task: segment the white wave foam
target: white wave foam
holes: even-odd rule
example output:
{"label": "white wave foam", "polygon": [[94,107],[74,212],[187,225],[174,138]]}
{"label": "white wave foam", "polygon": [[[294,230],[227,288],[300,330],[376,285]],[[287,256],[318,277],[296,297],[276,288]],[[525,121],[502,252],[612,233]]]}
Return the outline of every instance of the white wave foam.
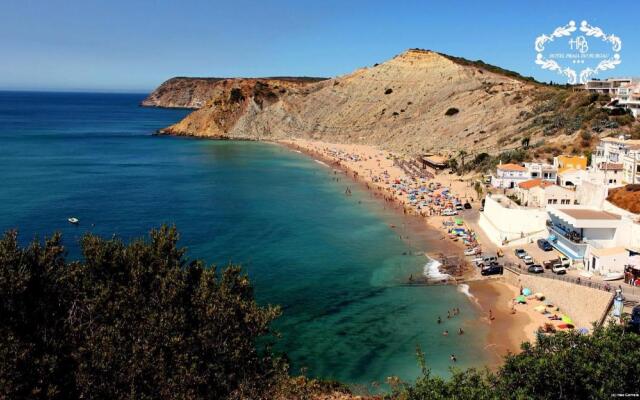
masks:
{"label": "white wave foam", "polygon": [[328,167],[330,166],[325,163],[319,160],[315,159],[313,160],[318,163],[327,167]]}
{"label": "white wave foam", "polygon": [[475,299],[475,297],[472,293],[471,295],[469,288],[470,289],[468,284],[463,284],[465,283],[457,285],[457,289],[458,291],[464,294],[471,299]]}
{"label": "white wave foam", "polygon": [[425,264],[423,273],[425,277],[429,280],[440,281],[450,278],[450,275],[441,272],[439,268],[442,265],[439,261],[432,259]]}

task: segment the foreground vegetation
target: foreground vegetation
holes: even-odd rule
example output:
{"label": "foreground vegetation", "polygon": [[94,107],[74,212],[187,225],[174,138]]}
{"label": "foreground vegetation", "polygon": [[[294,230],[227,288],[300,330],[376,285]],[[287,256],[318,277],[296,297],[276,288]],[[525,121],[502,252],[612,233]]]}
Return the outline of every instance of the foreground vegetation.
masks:
{"label": "foreground vegetation", "polygon": [[[401,399],[539,399],[609,399],[615,394],[631,394],[640,395],[640,335],[626,331],[623,326],[611,325],[604,328],[597,328],[592,335],[582,335],[575,332],[561,332],[550,335],[540,336],[536,345],[525,343],[520,354],[507,356],[503,366],[495,373],[485,370],[471,369],[454,371],[452,377],[447,379],[431,375],[422,361],[423,373],[413,385],[397,384],[393,397]],[[424,356],[419,353],[419,359],[424,360]]]}
{"label": "foreground vegetation", "polygon": [[[60,235],[21,248],[15,232],[6,233],[0,243],[0,398],[23,399],[101,398],[118,399],[174,399],[199,398],[222,399],[276,399],[345,398],[348,392],[342,385],[289,375],[285,359],[272,351],[273,333],[269,325],[280,313],[277,307],[257,305],[248,279],[238,267],[229,267],[221,271],[197,261],[186,261],[184,249],[177,248],[178,235],[175,229],[164,227],[151,232],[149,240],[137,240],[127,245],[117,239],[106,240],[89,234],[81,240],[83,261],[67,262]],[[392,390],[386,397],[401,399],[609,398],[613,393],[639,393],[640,386],[640,337],[618,326],[596,329],[592,336],[564,333],[541,337],[537,345],[524,344],[522,354],[507,357],[498,372],[472,369],[454,372],[451,378],[445,379],[431,375],[421,354],[423,373],[413,385],[390,378]]]}

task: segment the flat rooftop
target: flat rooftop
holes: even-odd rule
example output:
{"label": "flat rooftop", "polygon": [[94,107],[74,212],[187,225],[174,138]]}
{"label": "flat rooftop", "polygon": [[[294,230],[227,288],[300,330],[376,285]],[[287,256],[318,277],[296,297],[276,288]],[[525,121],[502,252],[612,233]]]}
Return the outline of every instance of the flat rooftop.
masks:
{"label": "flat rooftop", "polygon": [[559,208],[558,210],[576,219],[589,220],[620,220],[622,216],[615,214],[605,211],[603,211],[588,209]]}

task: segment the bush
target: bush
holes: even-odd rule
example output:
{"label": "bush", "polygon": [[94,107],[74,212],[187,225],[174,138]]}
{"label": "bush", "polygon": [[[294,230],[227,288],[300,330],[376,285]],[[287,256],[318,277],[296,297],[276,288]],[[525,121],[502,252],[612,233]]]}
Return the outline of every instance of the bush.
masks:
{"label": "bush", "polygon": [[149,241],[137,240],[127,246],[117,239],[106,240],[87,234],[81,240],[83,262],[67,262],[61,236],[57,233],[42,244],[35,241],[25,248],[18,246],[16,232],[8,232],[0,241],[0,387],[0,398],[111,398],[115,399],[134,398],[265,398],[284,370],[284,364],[270,355],[269,348],[257,344],[270,334],[270,322],[280,314],[278,308],[258,306],[254,299],[252,285],[237,266],[218,271],[214,267],[206,268],[201,261],[189,261],[184,258],[185,250],[177,247],[178,234],[174,228],[163,227],[151,232]]}
{"label": "bush", "polygon": [[612,324],[604,328],[596,328],[592,335],[581,335],[574,331],[538,336],[537,344],[523,343],[521,354],[506,356],[504,365],[495,373],[484,369],[453,370],[449,379],[432,376],[424,361],[424,355],[418,350],[422,374],[413,385],[394,384],[394,398],[405,400],[451,399],[609,399],[619,393],[638,393],[640,382],[640,335],[627,331],[623,326]]}
{"label": "bush", "polygon": [[390,94],[394,91],[390,88],[387,88],[384,93],[386,95]]}
{"label": "bush", "polygon": [[456,108],[452,107],[452,108],[447,109],[445,113],[445,116],[452,116],[458,113],[460,111]]}

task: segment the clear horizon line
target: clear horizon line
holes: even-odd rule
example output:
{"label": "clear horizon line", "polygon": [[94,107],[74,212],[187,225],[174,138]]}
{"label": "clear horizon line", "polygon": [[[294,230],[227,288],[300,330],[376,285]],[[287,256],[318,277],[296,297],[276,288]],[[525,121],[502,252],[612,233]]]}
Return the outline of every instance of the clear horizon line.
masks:
{"label": "clear horizon line", "polygon": [[103,89],[95,88],[91,89],[83,88],[82,89],[66,88],[55,89],[49,88],[4,88],[0,87],[0,92],[20,92],[43,93],[96,93],[129,94],[150,94],[154,89]]}

